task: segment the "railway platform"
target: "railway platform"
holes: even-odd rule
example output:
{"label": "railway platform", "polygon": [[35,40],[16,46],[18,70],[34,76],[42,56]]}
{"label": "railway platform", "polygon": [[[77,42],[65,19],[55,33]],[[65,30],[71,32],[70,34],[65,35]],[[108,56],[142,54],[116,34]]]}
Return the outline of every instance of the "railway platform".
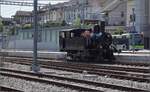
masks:
{"label": "railway platform", "polygon": [[[142,50],[144,51],[135,51],[134,53],[131,51],[124,51],[121,53],[114,53],[115,57],[116,57],[116,61],[119,62],[135,63],[144,63],[148,64],[146,63],[150,64],[150,51],[146,50],[148,51]],[[67,56],[67,53],[65,52],[54,52],[42,51],[38,51],[38,57],[41,58],[54,59],[61,60],[65,60]],[[33,52],[31,51],[19,51],[7,50],[3,51],[5,50],[1,51],[1,52],[5,52],[9,55],[7,56],[11,56],[26,57],[31,57],[33,56]]]}
{"label": "railway platform", "polygon": [[[66,54],[68,53],[64,52],[56,52],[42,51],[38,51],[38,58],[42,58],[55,59],[62,60],[66,58]],[[19,51],[15,50],[16,51],[12,50],[4,50],[0,51],[3,52],[7,53],[8,56],[12,56],[25,57],[33,57],[33,51],[23,51],[17,50]]]}
{"label": "railway platform", "polygon": [[125,62],[126,64],[126,62],[130,63],[128,62],[133,63],[141,63],[150,64],[150,50],[142,50],[138,51],[133,51],[135,52],[131,51],[124,51],[121,53],[114,53],[114,54],[116,58],[118,63],[120,61],[121,62]]}

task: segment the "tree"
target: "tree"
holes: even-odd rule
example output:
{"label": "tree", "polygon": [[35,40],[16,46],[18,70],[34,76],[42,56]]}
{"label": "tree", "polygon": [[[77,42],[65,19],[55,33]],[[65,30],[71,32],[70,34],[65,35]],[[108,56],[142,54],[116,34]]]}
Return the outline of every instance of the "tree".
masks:
{"label": "tree", "polygon": [[59,27],[64,25],[66,25],[61,22],[51,21],[47,21],[49,22],[44,23],[43,26],[41,24],[41,28],[42,27]]}
{"label": "tree", "polygon": [[3,24],[1,18],[0,21],[0,32],[3,32]]}
{"label": "tree", "polygon": [[93,25],[91,24],[85,24],[81,25],[81,28],[85,29],[89,29],[93,27]]}
{"label": "tree", "polygon": [[120,27],[119,26],[113,34],[120,34],[120,35],[124,33],[124,32],[123,28]]}
{"label": "tree", "polygon": [[21,27],[24,29],[31,29],[32,27],[32,25],[30,24],[25,24]]}
{"label": "tree", "polygon": [[77,17],[73,24],[75,27],[80,28],[81,28],[81,19],[78,17]]}
{"label": "tree", "polygon": [[14,27],[10,29],[9,34],[10,35],[15,35],[16,27]]}
{"label": "tree", "polygon": [[66,26],[67,24],[65,20],[63,20],[61,24],[61,26]]}

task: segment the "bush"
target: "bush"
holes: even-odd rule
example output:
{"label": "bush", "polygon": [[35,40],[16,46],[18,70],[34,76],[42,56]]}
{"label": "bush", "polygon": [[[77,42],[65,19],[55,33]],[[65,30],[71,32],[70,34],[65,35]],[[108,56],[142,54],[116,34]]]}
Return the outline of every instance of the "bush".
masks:
{"label": "bush", "polygon": [[94,25],[92,24],[84,24],[80,26],[82,27],[81,28],[85,29],[89,29],[93,28]]}
{"label": "bush", "polygon": [[0,32],[3,32],[3,24],[1,20],[0,21]]}
{"label": "bush", "polygon": [[65,20],[63,20],[61,24],[61,26],[66,26],[67,24]]}
{"label": "bush", "polygon": [[22,26],[22,29],[31,29],[32,27],[32,25],[30,24],[26,24]]}
{"label": "bush", "polygon": [[58,27],[63,26],[65,24],[61,25],[63,24],[60,22],[53,22],[49,21],[49,22],[43,24],[43,27]]}
{"label": "bush", "polygon": [[16,28],[14,26],[10,31],[9,35],[10,34],[11,35],[15,35]]}
{"label": "bush", "polygon": [[119,27],[120,28],[117,28],[115,32],[113,34],[117,35],[118,33],[120,35],[124,33],[124,32],[123,28]]}
{"label": "bush", "polygon": [[73,25],[74,27],[81,28],[81,20],[78,16],[78,18],[75,19],[77,20],[74,20]]}

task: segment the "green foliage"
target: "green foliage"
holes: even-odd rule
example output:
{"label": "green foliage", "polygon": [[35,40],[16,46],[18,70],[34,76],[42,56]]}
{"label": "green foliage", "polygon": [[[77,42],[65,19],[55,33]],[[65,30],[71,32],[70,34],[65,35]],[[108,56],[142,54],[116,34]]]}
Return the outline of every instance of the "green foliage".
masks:
{"label": "green foliage", "polygon": [[91,24],[83,24],[82,23],[81,28],[85,29],[89,29],[93,27],[93,25]]}
{"label": "green foliage", "polygon": [[120,27],[119,26],[113,34],[115,35],[119,34],[120,35],[124,33],[124,32],[123,28]]}
{"label": "green foliage", "polygon": [[60,22],[56,22],[48,21],[48,22],[43,24],[43,27],[56,27],[65,26],[66,25],[64,21]]}
{"label": "green foliage", "polygon": [[14,19],[20,19],[22,17],[18,16],[14,16]]}
{"label": "green foliage", "polygon": [[3,24],[1,19],[0,22],[0,32],[3,32]]}
{"label": "green foliage", "polygon": [[81,21],[79,17],[77,18],[76,19],[73,24],[73,26],[78,27],[76,28],[81,28]]}
{"label": "green foliage", "polygon": [[66,26],[67,24],[65,20],[63,20],[61,24],[61,26]]}
{"label": "green foliage", "polygon": [[22,29],[31,29],[32,27],[32,25],[30,24],[24,24],[22,27]]}
{"label": "green foliage", "polygon": [[16,28],[14,27],[10,30],[9,34],[11,35],[15,35]]}

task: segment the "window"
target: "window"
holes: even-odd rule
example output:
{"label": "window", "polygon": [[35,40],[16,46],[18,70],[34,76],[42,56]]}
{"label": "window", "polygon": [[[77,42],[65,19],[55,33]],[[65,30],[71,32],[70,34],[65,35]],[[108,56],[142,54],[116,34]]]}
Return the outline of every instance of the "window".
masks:
{"label": "window", "polygon": [[85,1],[87,2],[84,2],[88,5],[89,4],[88,0]]}
{"label": "window", "polygon": [[61,32],[60,36],[63,38],[65,38],[65,33],[63,32]]}
{"label": "window", "polygon": [[121,25],[124,25],[125,24],[124,21],[121,21]]}
{"label": "window", "polygon": [[71,33],[71,38],[75,37],[74,36],[74,33]]}
{"label": "window", "polygon": [[122,10],[121,12],[121,16],[123,19],[124,16],[124,12]]}
{"label": "window", "polygon": [[29,39],[32,39],[33,37],[32,38],[33,34],[34,33],[30,33],[29,35]]}
{"label": "window", "polygon": [[70,32],[65,32],[65,38],[70,38],[71,35]]}

